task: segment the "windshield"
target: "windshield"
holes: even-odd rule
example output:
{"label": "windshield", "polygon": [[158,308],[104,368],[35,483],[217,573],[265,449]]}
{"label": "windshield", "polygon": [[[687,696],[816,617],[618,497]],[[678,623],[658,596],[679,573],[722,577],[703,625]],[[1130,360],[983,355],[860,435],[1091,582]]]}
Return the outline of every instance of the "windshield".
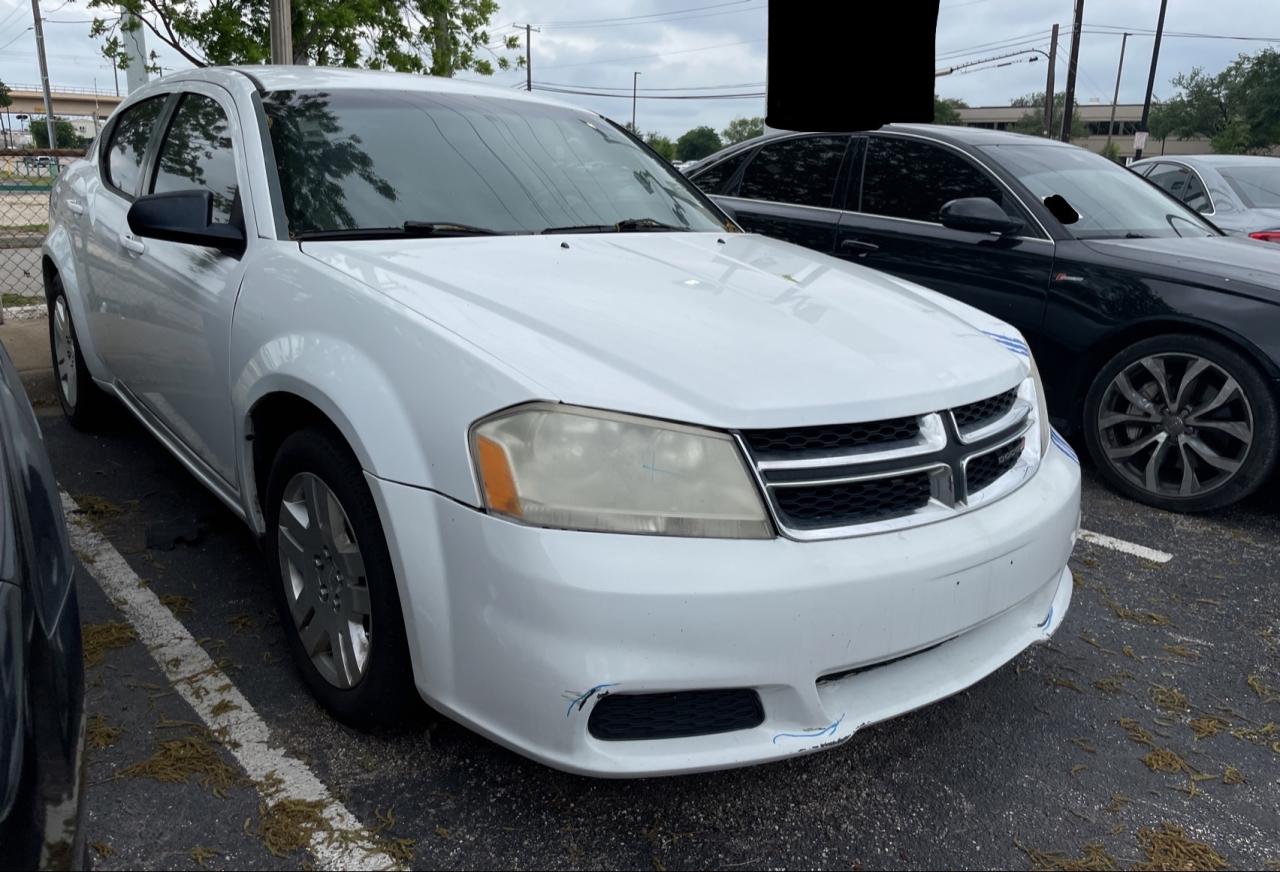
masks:
{"label": "windshield", "polygon": [[1280,160],[1272,159],[1265,165],[1237,166],[1221,166],[1215,167],[1248,208],[1280,208]]}
{"label": "windshield", "polygon": [[1064,225],[1067,232],[1079,239],[1142,237],[1203,236],[1218,234],[1196,214],[1151,184],[1111,161],[1084,149],[1044,145],[992,145],[983,149],[1042,201],[1056,195],[1064,198],[1079,215],[1078,221]]}
{"label": "windshield", "polygon": [[344,89],[331,91],[277,91],[266,96],[264,104],[291,235],[298,237],[336,231],[401,229],[427,221],[507,233],[536,233],[546,229],[585,226],[611,229],[620,222],[701,231],[724,231],[722,220],[683,177],[602,118],[578,110],[504,97],[405,91]]}

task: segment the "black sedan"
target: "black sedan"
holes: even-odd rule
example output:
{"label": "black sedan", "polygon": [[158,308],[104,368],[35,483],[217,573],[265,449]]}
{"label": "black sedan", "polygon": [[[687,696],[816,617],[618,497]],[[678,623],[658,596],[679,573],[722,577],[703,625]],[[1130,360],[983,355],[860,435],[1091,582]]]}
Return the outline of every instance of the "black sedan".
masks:
{"label": "black sedan", "polygon": [[894,125],[866,134],[778,134],[739,144],[704,161],[689,175],[746,229],[794,242],[919,283],[999,316],[1022,330],[1037,357],[1056,426],[1083,437],[1100,471],[1116,489],[1161,508],[1187,511],[1217,508],[1241,499],[1266,481],[1277,459],[1277,394],[1280,387],[1280,247],[1225,236],[1196,213],[1143,179],[1096,154],[1049,140],[981,129],[924,125]]}
{"label": "black sedan", "polygon": [[0,347],[0,857],[0,868],[86,868],[86,859],[81,812],[84,794],[84,687],[80,623],[73,576],[75,564],[69,548],[60,499],[34,414],[7,354]]}

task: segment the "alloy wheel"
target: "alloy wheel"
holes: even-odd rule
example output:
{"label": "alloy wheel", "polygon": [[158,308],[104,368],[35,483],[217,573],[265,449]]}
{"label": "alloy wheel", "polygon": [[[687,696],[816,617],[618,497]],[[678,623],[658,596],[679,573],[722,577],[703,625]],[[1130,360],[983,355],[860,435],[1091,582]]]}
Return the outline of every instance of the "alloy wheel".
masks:
{"label": "alloy wheel", "polygon": [[1125,367],[1115,376],[1103,394],[1095,424],[1108,463],[1127,480],[1154,495],[1177,498],[1197,497],[1222,487],[1236,475],[1247,458],[1254,439],[1254,414],[1248,398],[1238,380],[1217,363],[1198,355],[1186,353],[1162,353],[1143,357]]}
{"label": "alloy wheel", "polygon": [[354,686],[362,679],[369,662],[371,639],[371,601],[363,558],[345,510],[331,489],[318,476],[304,471],[293,476],[284,489],[280,505],[278,545],[281,576],[289,609],[302,646],[317,670],[332,685],[346,690]]}
{"label": "alloy wheel", "polygon": [[58,296],[54,307],[53,320],[53,330],[56,373],[60,389],[66,402],[70,408],[74,409],[77,397],[77,380],[76,357],[69,314],[64,296]]}

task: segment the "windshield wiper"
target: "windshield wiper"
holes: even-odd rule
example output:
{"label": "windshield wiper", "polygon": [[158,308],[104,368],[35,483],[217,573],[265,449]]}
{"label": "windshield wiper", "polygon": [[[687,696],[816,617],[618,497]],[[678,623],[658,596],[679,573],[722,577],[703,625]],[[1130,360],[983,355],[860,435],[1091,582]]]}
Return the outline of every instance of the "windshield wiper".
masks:
{"label": "windshield wiper", "polygon": [[626,218],[614,224],[588,224],[546,228],[540,232],[546,234],[574,233],[661,231],[687,232],[688,228],[669,224],[650,218]]}
{"label": "windshield wiper", "polygon": [[397,227],[339,228],[324,230],[303,231],[293,234],[294,239],[300,241],[375,239],[400,238],[405,237],[416,238],[438,236],[451,236],[503,235],[503,232],[487,228],[451,222],[429,222],[410,220]]}

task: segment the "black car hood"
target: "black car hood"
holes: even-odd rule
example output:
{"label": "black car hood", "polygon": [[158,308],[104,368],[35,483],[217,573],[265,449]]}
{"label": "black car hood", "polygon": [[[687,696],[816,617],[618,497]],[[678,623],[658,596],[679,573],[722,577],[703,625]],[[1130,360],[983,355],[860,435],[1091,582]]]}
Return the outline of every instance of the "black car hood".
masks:
{"label": "black car hood", "polygon": [[1262,242],[1236,237],[1189,237],[1086,240],[1084,245],[1111,260],[1127,260],[1145,271],[1162,275],[1176,281],[1189,281],[1280,303],[1280,244]]}

